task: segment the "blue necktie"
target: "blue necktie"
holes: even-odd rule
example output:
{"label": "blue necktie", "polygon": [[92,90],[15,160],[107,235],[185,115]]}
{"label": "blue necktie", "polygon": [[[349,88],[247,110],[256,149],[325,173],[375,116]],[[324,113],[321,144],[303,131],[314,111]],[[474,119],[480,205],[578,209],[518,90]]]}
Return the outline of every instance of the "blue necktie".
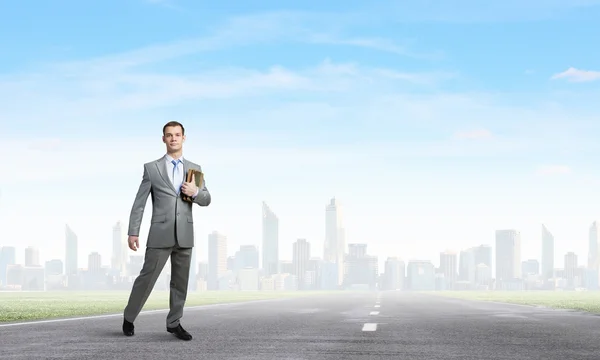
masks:
{"label": "blue necktie", "polygon": [[170,162],[172,162],[174,166],[173,171],[173,184],[178,194],[179,194],[181,185],[182,184],[180,180],[178,165],[181,161],[182,160],[173,160]]}

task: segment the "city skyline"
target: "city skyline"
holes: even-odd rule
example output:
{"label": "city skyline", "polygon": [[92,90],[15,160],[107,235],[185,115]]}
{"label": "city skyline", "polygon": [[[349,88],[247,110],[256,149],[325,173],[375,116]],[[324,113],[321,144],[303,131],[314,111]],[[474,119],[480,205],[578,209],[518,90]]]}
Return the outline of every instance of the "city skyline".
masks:
{"label": "city skyline", "polygon": [[[498,237],[498,233],[513,232],[519,237],[519,261],[515,265],[519,270],[523,262],[533,260],[538,262],[542,275],[548,266],[544,264],[544,254],[549,252],[554,255],[551,262],[552,271],[561,267],[555,265],[563,263],[566,255],[572,253],[577,255],[580,266],[594,266],[598,261],[590,258],[590,252],[598,249],[592,240],[599,238],[598,221],[593,221],[588,227],[588,236],[585,243],[588,248],[585,252],[577,252],[570,249],[563,253],[556,252],[555,237],[547,224],[540,224],[539,249],[539,255],[526,257],[522,255],[522,240],[521,231],[515,228],[494,230],[494,240],[487,242],[482,242],[461,248],[454,248],[448,246],[426,257],[407,257],[400,254],[392,254],[386,253],[386,257],[369,250],[369,254],[378,257],[378,267],[383,270],[387,258],[397,258],[405,262],[412,261],[429,261],[437,267],[443,267],[441,261],[442,253],[451,253],[457,255],[457,261],[463,251],[479,246],[490,246],[495,259]],[[262,206],[263,237],[260,243],[247,243],[231,246],[227,234],[216,229],[207,234],[207,242],[201,241],[202,237],[196,236],[196,249],[193,255],[196,262],[206,262],[210,256],[210,239],[215,233],[225,237],[227,258],[234,256],[245,246],[256,246],[260,255],[260,268],[264,267],[265,256],[269,257],[268,253],[263,252],[263,248],[269,243],[274,244],[277,249],[276,254],[277,270],[281,261],[293,261],[295,241],[306,241],[310,247],[309,257],[336,262],[338,257],[329,255],[325,248],[331,236],[327,229],[323,237],[321,246],[315,241],[298,237],[282,248],[289,248],[293,250],[285,253],[280,250],[283,243],[279,236],[279,217],[264,200]],[[121,221],[117,221],[112,227],[111,249],[107,252],[93,250],[85,254],[79,251],[81,240],[68,224],[65,224],[64,248],[63,252],[67,256],[42,258],[39,265],[47,261],[58,259],[63,260],[66,272],[69,259],[76,255],[78,264],[86,264],[91,253],[98,253],[102,258],[102,266],[110,266],[115,264],[114,256],[124,256],[123,262],[127,262],[130,255],[139,255],[127,248],[126,243],[126,229]],[[337,231],[341,230],[345,238],[345,229],[343,225],[343,205],[340,209],[340,201],[334,197],[324,206],[325,229],[330,218],[332,210],[336,209],[341,212],[338,219],[334,214]],[[115,236],[118,232],[121,237],[121,249],[124,253],[115,253],[113,249],[117,245]],[[348,243],[343,243],[343,251],[348,254],[350,244],[364,244],[368,247],[368,240]],[[275,219],[275,228],[265,227],[265,219]],[[36,248],[39,256],[39,248],[28,244],[23,249],[23,261],[28,248]],[[17,263],[26,263],[19,260],[18,250],[15,258]],[[496,266],[492,266],[492,272],[495,276]],[[141,245],[145,247],[145,239],[141,239]],[[75,249],[71,248],[66,244],[75,244]],[[199,243],[203,243],[207,246],[201,249]],[[321,248],[321,253],[315,252],[315,248]],[[0,247],[10,245],[0,243]],[[551,246],[549,250],[545,250],[545,246]],[[77,241],[73,243],[73,236]],[[277,272],[266,271],[271,274]]]}
{"label": "city skyline", "polygon": [[[227,236],[214,231],[209,235],[208,262],[198,262],[193,252],[190,289],[194,291],[217,290],[330,290],[340,287],[367,286],[371,288],[417,290],[509,290],[598,289],[598,223],[594,222],[589,229],[589,249],[587,266],[580,255],[570,252],[564,255],[563,267],[555,267],[548,274],[548,258],[522,260],[520,232],[513,229],[496,230],[496,247],[483,244],[456,252],[445,251],[439,253],[440,261],[437,267],[431,260],[421,259],[406,260],[393,256],[384,257],[384,267],[378,264],[378,256],[370,253],[366,243],[348,244],[342,261],[336,254],[340,246],[334,232],[343,233],[343,211],[338,200],[333,197],[325,209],[328,227],[324,257],[312,256],[309,242],[301,238],[293,243],[293,260],[279,260],[274,267],[273,249],[277,249],[277,217],[263,201],[263,227],[266,250],[261,251],[257,246],[241,246],[234,256],[228,256]],[[103,266],[100,253],[94,251],[88,255],[88,267],[78,266],[73,258],[77,251],[78,238],[67,225],[65,229],[65,260],[53,259],[42,265],[39,250],[33,247],[25,248],[25,265],[15,262],[16,249],[12,247],[0,247],[0,284],[7,279],[6,290],[24,286],[23,290],[64,289],[123,289],[136,277],[141,268],[142,255],[130,256],[126,264],[121,262],[124,238],[121,224],[117,223],[113,228],[113,249],[110,266]],[[542,225],[542,254],[547,257],[552,248],[552,234]],[[167,285],[170,271],[167,265],[158,284]],[[264,264],[258,263],[262,251]],[[342,277],[335,274],[340,270]]]}
{"label": "city skyline", "polygon": [[[587,226],[600,217],[600,169],[594,160],[600,149],[596,134],[600,132],[598,99],[600,78],[593,30],[600,6],[591,2],[491,1],[485,9],[473,0],[425,7],[419,2],[389,3],[298,3],[282,9],[272,5],[216,7],[188,0],[174,0],[177,10],[156,2],[110,0],[84,7],[73,1],[29,6],[14,2],[2,8],[5,19],[0,28],[0,48],[11,49],[0,60],[0,94],[3,100],[0,151],[10,155],[18,149],[19,160],[0,166],[0,243],[34,245],[53,257],[62,256],[63,226],[68,223],[81,239],[80,253],[110,253],[111,228],[118,219],[125,223],[142,176],[142,164],[165,154],[160,129],[170,119],[184,123],[188,139],[184,146],[184,156],[202,166],[213,201],[207,209],[194,209],[200,249],[206,249],[207,235],[215,229],[227,235],[231,246],[261,243],[260,202],[265,201],[279,215],[281,254],[291,254],[294,239],[306,238],[320,255],[326,230],[322,207],[331,196],[344,200],[345,243],[367,242],[373,254],[393,253],[408,258],[431,258],[431,249],[462,248],[481,243],[494,243],[494,229],[518,229],[521,233],[523,258],[539,258],[540,224],[548,224],[555,238],[556,256],[568,252],[587,253]],[[112,14],[110,27],[93,14]],[[150,25],[136,26],[123,14],[136,14],[135,22]],[[35,17],[33,25],[20,19]]]}

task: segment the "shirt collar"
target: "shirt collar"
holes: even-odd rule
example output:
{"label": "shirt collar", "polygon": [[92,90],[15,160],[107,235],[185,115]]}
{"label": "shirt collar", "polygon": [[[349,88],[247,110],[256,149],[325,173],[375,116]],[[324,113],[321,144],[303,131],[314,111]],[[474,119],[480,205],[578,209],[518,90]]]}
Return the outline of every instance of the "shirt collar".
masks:
{"label": "shirt collar", "polygon": [[[165,154],[167,162],[171,163],[174,158],[167,154]],[[179,159],[183,164],[184,160],[183,154]]]}

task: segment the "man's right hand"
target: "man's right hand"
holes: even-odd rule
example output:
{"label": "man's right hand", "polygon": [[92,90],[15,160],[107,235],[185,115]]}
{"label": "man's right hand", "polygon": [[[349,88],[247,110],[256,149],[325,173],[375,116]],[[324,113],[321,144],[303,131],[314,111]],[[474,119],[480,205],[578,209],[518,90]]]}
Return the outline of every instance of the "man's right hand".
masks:
{"label": "man's right hand", "polygon": [[130,249],[136,252],[139,247],[139,236],[130,236],[132,235],[128,236],[128,244]]}

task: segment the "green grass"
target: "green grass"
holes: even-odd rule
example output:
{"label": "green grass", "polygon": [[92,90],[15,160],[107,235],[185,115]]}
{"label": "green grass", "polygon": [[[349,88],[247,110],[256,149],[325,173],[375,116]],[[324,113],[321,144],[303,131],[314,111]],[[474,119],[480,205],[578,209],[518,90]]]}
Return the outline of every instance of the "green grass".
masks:
{"label": "green grass", "polygon": [[[59,318],[79,316],[122,313],[129,296],[129,291],[87,291],[77,292],[55,291],[47,292],[0,292],[0,323],[5,322]],[[309,292],[305,291],[291,292],[274,291],[240,292],[189,292],[185,306],[194,306],[221,303],[231,303],[255,300],[311,296],[322,294],[331,294],[331,292]],[[169,291],[153,291],[142,310],[169,309]]]}
{"label": "green grass", "polygon": [[437,295],[472,300],[478,300],[509,303],[536,306],[540,306],[558,309],[568,309],[593,313],[600,313],[600,292],[574,291],[471,291],[444,291],[433,293]]}

